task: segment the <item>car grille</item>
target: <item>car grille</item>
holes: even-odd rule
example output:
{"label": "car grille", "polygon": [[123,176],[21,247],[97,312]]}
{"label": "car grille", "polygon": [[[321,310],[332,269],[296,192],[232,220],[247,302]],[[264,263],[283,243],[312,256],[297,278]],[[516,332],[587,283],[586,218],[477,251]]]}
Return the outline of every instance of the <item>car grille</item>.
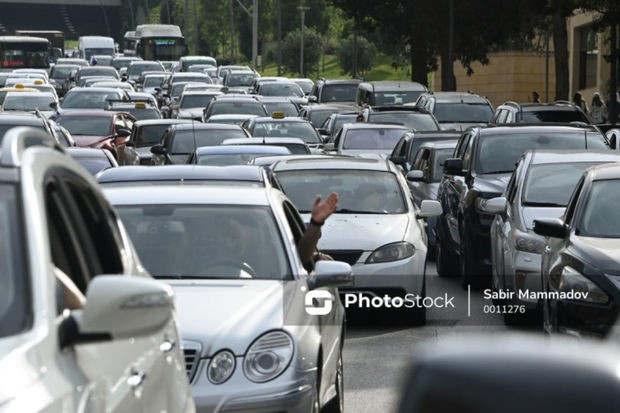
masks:
{"label": "car grille", "polygon": [[199,343],[184,341],[183,344],[183,348],[185,364],[187,375],[190,383],[193,381],[198,365],[200,358],[200,345]]}
{"label": "car grille", "polygon": [[362,250],[321,250],[322,253],[330,255],[334,260],[339,261],[343,261],[353,266],[359,259],[363,252]]}

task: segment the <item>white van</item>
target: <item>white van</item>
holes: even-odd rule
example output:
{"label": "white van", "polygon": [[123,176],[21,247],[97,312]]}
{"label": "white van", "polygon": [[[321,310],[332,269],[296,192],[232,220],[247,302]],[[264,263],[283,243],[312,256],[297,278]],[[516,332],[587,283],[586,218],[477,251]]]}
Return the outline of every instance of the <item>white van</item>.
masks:
{"label": "white van", "polygon": [[80,36],[78,40],[78,50],[79,56],[89,61],[93,55],[107,55],[114,56],[116,51],[113,37],[99,36]]}

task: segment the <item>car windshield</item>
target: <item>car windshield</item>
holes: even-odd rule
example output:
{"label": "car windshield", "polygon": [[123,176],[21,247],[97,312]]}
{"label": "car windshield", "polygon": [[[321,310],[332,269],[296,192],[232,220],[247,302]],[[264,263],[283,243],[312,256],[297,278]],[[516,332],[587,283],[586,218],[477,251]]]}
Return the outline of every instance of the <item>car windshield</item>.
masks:
{"label": "car windshield", "polygon": [[324,85],[322,91],[321,102],[355,102],[358,85],[354,83],[355,84],[346,84]]}
{"label": "car windshield", "polygon": [[584,170],[596,163],[591,162],[573,162],[564,164],[555,163],[551,164],[542,164],[534,165],[529,168],[525,180],[522,198],[522,202],[524,206],[535,206],[566,207],[573,190]]}
{"label": "car windshield", "polygon": [[343,149],[365,149],[392,150],[396,145],[403,134],[407,131],[406,129],[386,128],[374,128],[370,129],[351,129],[345,134],[342,146]]}
{"label": "car windshield", "polygon": [[532,149],[609,149],[602,135],[595,133],[576,132],[570,133],[563,132],[551,133],[539,132],[535,133],[513,133],[501,135],[489,135],[482,138],[479,147],[475,170],[478,174],[507,173],[512,172],[520,156],[526,151]]}
{"label": "car windshield", "polygon": [[216,205],[193,205],[120,205],[116,206],[134,244],[142,262],[150,273],[157,277],[166,278],[235,278],[287,280],[292,278],[285,248],[272,212],[268,207],[258,206]]}
{"label": "car windshield", "polygon": [[147,76],[144,78],[143,87],[145,88],[149,88],[162,87],[163,83],[164,83],[165,77],[163,76]]}
{"label": "car windshield", "polygon": [[320,143],[320,139],[317,132],[310,123],[304,122],[257,122],[252,132],[252,137],[294,137],[301,138],[304,142],[312,144]]}
{"label": "car windshield", "polygon": [[224,130],[212,129],[208,130],[200,129],[193,130],[189,129],[176,132],[172,144],[171,153],[176,154],[186,154],[193,153],[197,147],[204,146],[213,146],[221,144],[225,139],[232,138],[247,138],[244,132],[239,128],[239,130]]}
{"label": "car windshield", "polygon": [[83,92],[76,92],[72,93],[70,92],[65,96],[61,106],[64,109],[105,109],[108,104],[108,100],[116,100],[120,99],[119,93],[114,92],[87,91]]}
{"label": "car windshield", "polygon": [[400,92],[395,92],[375,93],[375,105],[379,106],[386,105],[399,105],[407,103],[414,103],[423,92],[422,90],[418,91]]}
{"label": "car windshield", "polygon": [[135,145],[137,147],[149,147],[154,145],[160,142],[162,138],[165,131],[169,126],[168,124],[158,124],[156,125],[146,125],[139,127],[136,132]]}
{"label": "car windshield", "polygon": [[111,134],[111,118],[105,117],[89,117],[83,116],[77,117],[61,116],[55,121],[59,124],[64,127],[73,135],[102,136],[107,136]]}
{"label": "car windshield", "polygon": [[298,116],[298,110],[294,103],[290,102],[263,102],[266,108],[268,113],[278,112],[282,112],[288,117]]}
{"label": "car windshield", "polygon": [[21,226],[21,217],[18,213],[18,207],[19,199],[14,185],[0,184],[0,284],[3,288],[0,288],[0,337],[10,336],[24,331],[30,324],[32,317],[32,310],[28,310],[30,293],[25,267],[23,237],[24,230]]}
{"label": "car windshield", "polygon": [[281,82],[266,82],[260,86],[260,95],[267,96],[292,96],[303,97],[304,94],[300,87],[296,84],[292,84]]}
{"label": "car windshield", "polygon": [[211,103],[210,115],[219,114],[242,114],[264,116],[267,114],[262,104],[258,102],[249,100],[247,101],[228,102],[222,101],[215,101]]}
{"label": "car windshield", "polygon": [[481,123],[488,123],[493,115],[493,110],[489,105],[485,104],[463,103],[437,103],[434,110],[434,115],[439,122],[458,122]]}
{"label": "car windshield", "polygon": [[50,76],[51,79],[62,79],[62,80],[66,79],[71,72],[76,69],[77,69],[78,66],[60,66],[56,65],[51,69]]}
{"label": "car windshield", "polygon": [[620,238],[620,221],[617,211],[617,207],[620,203],[620,180],[608,180],[594,181],[580,222],[577,227],[577,234],[581,236],[607,238]]}
{"label": "car windshield", "polygon": [[385,112],[369,113],[368,121],[376,123],[396,123],[401,124],[412,130],[419,131],[437,131],[441,129],[432,114],[424,113],[392,112],[393,113]]}
{"label": "car windshield", "polygon": [[407,212],[407,206],[404,200],[404,194],[395,175],[388,172],[378,171],[338,169],[330,170],[324,169],[298,170],[276,172],[277,177],[285,193],[302,213],[309,213],[315,199],[320,194],[324,199],[332,192],[337,192],[339,196],[339,208],[335,213],[384,214],[401,214]]}
{"label": "car windshield", "polygon": [[214,97],[214,95],[207,95],[197,94],[195,95],[183,95],[180,102],[179,107],[183,109],[190,108],[206,108],[211,101]]}
{"label": "car windshield", "polygon": [[3,105],[3,109],[7,111],[11,110],[24,111],[34,111],[38,109],[42,111],[47,111],[52,110],[50,104],[56,101],[52,95],[44,96],[34,96],[28,93],[22,93],[17,96],[8,95],[4,100]]}
{"label": "car windshield", "polygon": [[521,111],[520,114],[521,122],[528,122],[532,123],[541,122],[556,122],[561,123],[578,122],[591,123],[585,114],[577,110],[546,110],[544,111]]}
{"label": "car windshield", "polygon": [[243,74],[231,73],[227,76],[225,81],[227,86],[233,87],[242,86],[251,86],[253,81],[256,77],[256,74]]}

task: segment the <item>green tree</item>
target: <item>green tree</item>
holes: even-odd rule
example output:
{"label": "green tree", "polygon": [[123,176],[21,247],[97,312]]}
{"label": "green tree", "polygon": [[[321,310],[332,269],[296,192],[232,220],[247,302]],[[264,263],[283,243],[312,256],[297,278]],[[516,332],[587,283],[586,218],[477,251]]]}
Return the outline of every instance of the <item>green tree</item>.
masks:
{"label": "green tree", "polygon": [[[311,28],[305,28],[304,33],[304,47],[303,70],[304,74],[312,73],[317,71],[318,65],[322,51],[321,43],[322,39],[318,32]],[[300,57],[301,35],[300,30],[296,30],[287,34],[283,41],[282,48],[282,63],[285,69],[289,72],[296,73],[300,73],[300,67],[301,61]]]}
{"label": "green tree", "polygon": [[358,74],[362,75],[367,71],[371,69],[377,53],[377,49],[374,44],[370,43],[364,36],[357,36],[357,48],[354,47],[354,40],[353,35],[351,35],[341,42],[338,51],[338,56],[342,69],[345,74],[353,74],[353,54],[355,49],[357,49],[357,68]]}

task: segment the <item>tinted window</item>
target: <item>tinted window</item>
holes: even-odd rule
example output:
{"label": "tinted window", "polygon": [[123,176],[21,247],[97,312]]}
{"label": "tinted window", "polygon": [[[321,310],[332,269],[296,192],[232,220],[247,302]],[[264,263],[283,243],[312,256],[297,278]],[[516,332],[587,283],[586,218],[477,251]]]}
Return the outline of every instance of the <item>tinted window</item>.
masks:
{"label": "tinted window", "polygon": [[578,163],[556,164],[545,164],[535,165],[530,168],[525,179],[522,201],[525,206],[558,206],[565,207],[575,186],[582,174],[584,170],[595,164],[591,162],[580,162]]}
{"label": "tinted window", "polygon": [[532,134],[518,133],[513,133],[502,135],[488,135],[481,138],[475,170],[479,174],[494,173],[506,173],[511,172],[515,169],[515,165],[519,158],[526,150],[535,149],[608,149],[603,137],[597,134],[587,134],[587,141],[583,132],[579,133],[536,133]]}
{"label": "tinted window", "polygon": [[434,114],[439,122],[456,122],[487,123],[493,115],[493,111],[489,105],[483,104],[453,103],[437,103],[435,107]]}
{"label": "tinted window", "polygon": [[205,146],[211,146],[218,145],[228,138],[248,138],[242,130],[198,130],[200,129],[194,131],[190,130],[177,131],[172,144],[171,153],[190,153],[194,152],[196,147]]}
{"label": "tinted window", "polygon": [[[145,267],[155,276],[166,277],[245,278],[272,279],[291,279],[286,252],[276,222],[270,209],[261,206],[213,205],[116,205],[119,213]],[[245,274],[240,271],[242,262],[250,266],[244,269]]]}
{"label": "tinted window", "polygon": [[343,149],[387,149],[392,150],[398,142],[400,138],[406,130],[400,129],[355,129],[347,131],[349,132],[344,136]]}
{"label": "tinted window", "polygon": [[72,135],[103,136],[108,136],[111,132],[111,118],[97,117],[59,117],[56,122],[67,129]]}
{"label": "tinted window", "polygon": [[576,110],[561,110],[556,111],[549,110],[545,111],[526,111],[520,112],[522,122],[555,122],[566,123],[575,121],[587,123],[591,123],[587,117],[583,113]]}
{"label": "tinted window", "polygon": [[609,238],[620,238],[620,218],[617,212],[617,207],[620,203],[620,180],[608,180],[604,181],[594,181],[580,222],[578,226],[578,231],[579,235],[585,236]]}
{"label": "tinted window", "polygon": [[356,84],[335,84],[333,85],[323,85],[321,95],[321,102],[355,102],[358,85]]}
{"label": "tinted window", "polygon": [[438,131],[440,128],[432,114],[423,113],[411,113],[403,112],[397,113],[381,112],[369,113],[368,121],[376,123],[394,123],[401,124],[412,130],[421,131]]}
{"label": "tinted window", "polygon": [[434,160],[432,182],[438,182],[441,180],[443,173],[443,167],[445,160],[452,157],[453,153],[453,149],[442,149],[436,151]]}
{"label": "tinted window", "polygon": [[20,215],[18,211],[18,200],[16,188],[11,185],[0,185],[0,286],[0,337],[10,336],[20,332],[28,327],[32,316],[29,304],[28,277],[25,271],[24,248],[22,236],[24,232]]}

